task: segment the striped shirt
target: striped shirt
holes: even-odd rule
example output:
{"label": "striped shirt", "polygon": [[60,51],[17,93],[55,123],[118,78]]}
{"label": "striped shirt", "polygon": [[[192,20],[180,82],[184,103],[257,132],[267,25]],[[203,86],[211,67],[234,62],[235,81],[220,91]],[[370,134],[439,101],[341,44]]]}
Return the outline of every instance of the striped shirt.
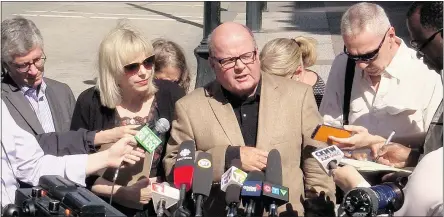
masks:
{"label": "striped shirt", "polygon": [[27,99],[38,118],[39,121],[42,126],[43,130],[47,133],[51,132],[55,132],[55,129],[52,115],[48,101],[45,94],[47,85],[43,80],[37,93],[37,89],[31,88],[27,86],[22,86],[21,89],[22,92]]}

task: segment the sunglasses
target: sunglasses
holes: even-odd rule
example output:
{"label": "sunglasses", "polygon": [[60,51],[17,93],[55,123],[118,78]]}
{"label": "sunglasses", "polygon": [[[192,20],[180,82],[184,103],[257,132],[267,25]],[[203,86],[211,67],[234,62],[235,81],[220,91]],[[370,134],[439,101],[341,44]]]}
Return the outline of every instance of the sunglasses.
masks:
{"label": "sunglasses", "polygon": [[375,50],[365,54],[357,55],[350,54],[347,50],[346,46],[344,44],[344,52],[348,57],[350,59],[357,61],[367,62],[373,60],[377,57],[382,46],[385,40],[387,34],[390,29],[391,28],[389,28],[384,35],[384,36],[377,49],[375,49]]}
{"label": "sunglasses", "polygon": [[126,65],[123,67],[126,74],[134,74],[138,72],[139,72],[140,66],[142,65],[146,68],[144,69],[150,70],[153,68],[155,57],[153,54],[152,56],[151,56],[147,58],[141,63],[133,63]]}
{"label": "sunglasses", "polygon": [[421,57],[424,57],[424,53],[422,52],[422,48],[423,49],[434,39],[437,34],[441,33],[441,37],[443,33],[443,29],[442,28],[438,30],[432,35],[423,43],[421,44],[419,41],[415,40],[410,41],[412,48],[416,50],[418,55]]}

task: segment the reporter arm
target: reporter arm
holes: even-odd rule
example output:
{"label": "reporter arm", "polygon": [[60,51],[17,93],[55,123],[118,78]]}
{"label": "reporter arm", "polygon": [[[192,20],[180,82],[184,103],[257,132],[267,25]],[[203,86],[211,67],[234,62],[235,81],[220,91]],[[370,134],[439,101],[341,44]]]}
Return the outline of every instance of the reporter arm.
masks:
{"label": "reporter arm", "polygon": [[303,106],[301,111],[302,123],[301,129],[303,134],[303,141],[301,153],[301,157],[302,169],[304,173],[305,179],[304,183],[305,185],[306,194],[315,193],[311,191],[314,189],[318,195],[322,191],[330,197],[331,201],[336,201],[335,194],[335,185],[332,178],[328,176],[317,162],[312,156],[311,153],[320,147],[322,148],[328,146],[324,143],[318,142],[311,139],[311,135],[314,130],[319,123],[322,123],[322,118],[317,110],[317,106],[314,97],[312,88],[307,87],[303,101]]}
{"label": "reporter arm", "polygon": [[42,149],[45,154],[60,156],[78,154],[85,154],[97,152],[94,146],[94,139],[97,134],[93,131],[89,131],[82,128],[76,131],[58,132],[47,133],[36,135],[36,138]]}
{"label": "reporter arm", "polygon": [[110,130],[104,130],[97,132],[95,137],[94,140],[94,144],[97,145],[107,144],[109,143],[116,142],[114,141],[115,136],[113,135],[112,134]]}
{"label": "reporter arm", "polygon": [[[101,177],[99,177],[95,182],[91,189],[91,191],[100,196],[106,197],[110,197],[112,192],[112,182],[109,181]],[[117,196],[116,193],[119,189],[123,187],[123,186],[116,184],[115,183],[114,188],[113,196]]]}

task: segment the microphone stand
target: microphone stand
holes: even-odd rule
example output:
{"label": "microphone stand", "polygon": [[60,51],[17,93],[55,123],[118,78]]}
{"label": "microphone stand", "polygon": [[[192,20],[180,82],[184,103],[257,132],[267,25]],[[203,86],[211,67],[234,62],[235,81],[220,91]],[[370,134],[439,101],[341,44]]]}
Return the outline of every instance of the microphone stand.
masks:
{"label": "microphone stand", "polygon": [[276,206],[275,201],[274,201],[270,204],[269,211],[269,215],[267,216],[272,217],[278,217]]}
{"label": "microphone stand", "polygon": [[250,217],[254,216],[255,202],[253,199],[250,199],[250,202],[247,207],[247,211],[246,215],[247,213],[246,217]]}
{"label": "microphone stand", "polygon": [[158,202],[157,207],[157,217],[163,217],[165,212],[163,211],[165,211],[165,207],[166,201],[163,199],[162,199]]}
{"label": "microphone stand", "polygon": [[174,217],[190,217],[191,215],[190,211],[186,209],[183,205],[186,195],[186,186],[185,184],[181,184],[180,191],[180,198],[178,202],[178,207],[174,212],[172,215]]}
{"label": "microphone stand", "polygon": [[237,204],[233,202],[234,203],[231,203],[228,207],[227,217],[237,217]]}
{"label": "microphone stand", "polygon": [[203,216],[202,211],[202,205],[203,199],[203,195],[199,194],[197,196],[195,207],[196,205],[195,212],[195,217],[201,217]]}

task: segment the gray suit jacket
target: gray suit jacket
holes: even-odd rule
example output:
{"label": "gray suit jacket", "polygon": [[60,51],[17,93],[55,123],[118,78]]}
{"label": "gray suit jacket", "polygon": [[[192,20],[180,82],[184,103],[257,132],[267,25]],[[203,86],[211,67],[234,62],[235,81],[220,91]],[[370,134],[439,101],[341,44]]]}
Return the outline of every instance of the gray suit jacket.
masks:
{"label": "gray suit jacket", "polygon": [[[1,81],[2,85],[1,87],[2,93],[1,97],[15,121],[24,130],[34,135],[45,133],[37,117],[28,101],[21,91],[17,84],[12,79],[8,74],[5,74]],[[62,83],[45,77],[44,80],[47,85],[46,93],[54,123],[55,131],[58,132],[62,132],[69,131],[73,112],[75,105],[75,99],[72,91],[67,84]]]}

